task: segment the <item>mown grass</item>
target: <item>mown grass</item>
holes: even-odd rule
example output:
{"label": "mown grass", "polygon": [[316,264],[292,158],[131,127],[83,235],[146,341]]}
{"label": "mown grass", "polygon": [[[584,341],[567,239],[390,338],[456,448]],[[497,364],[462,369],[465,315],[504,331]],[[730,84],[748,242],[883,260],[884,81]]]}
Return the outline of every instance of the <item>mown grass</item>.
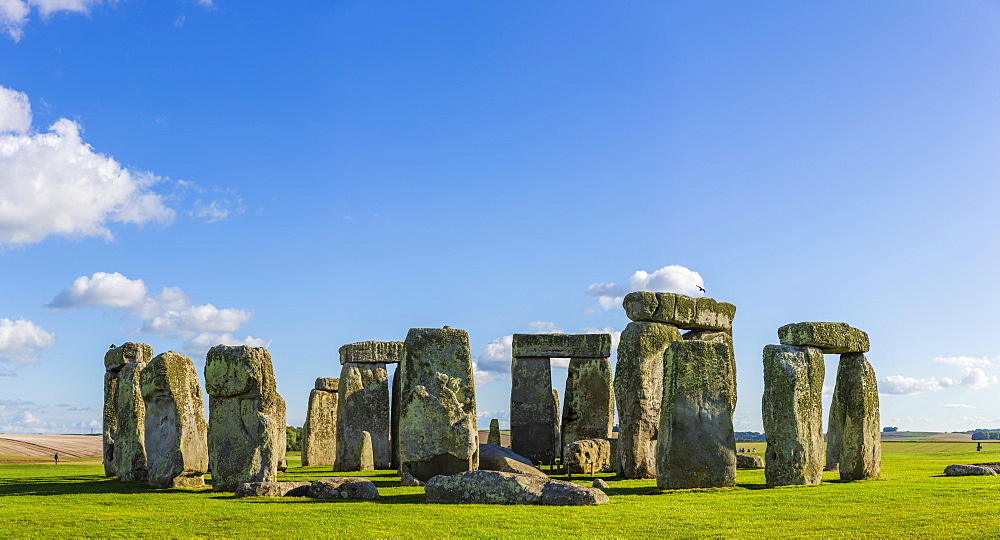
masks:
{"label": "mown grass", "polygon": [[[941,473],[946,464],[1000,461],[1000,447],[977,453],[969,443],[885,443],[882,480],[839,483],[836,473],[825,473],[821,486],[766,488],[762,470],[739,470],[735,489],[658,492],[653,481],[614,481],[608,474],[610,504],[594,507],[566,507],[447,505],[425,504],[422,489],[397,487],[398,479],[392,470],[353,475],[372,478],[383,496],[379,502],[325,501],[300,498],[234,500],[229,494],[200,490],[154,490],[145,485],[103,478],[100,464],[0,464],[0,530],[4,536],[217,536],[476,537],[582,536],[589,537],[712,536],[796,537],[811,536],[900,536],[945,537],[996,536],[1000,531],[1000,477],[944,477]],[[289,470],[281,480],[311,480],[333,475],[326,466],[300,467],[297,455],[289,454]]]}

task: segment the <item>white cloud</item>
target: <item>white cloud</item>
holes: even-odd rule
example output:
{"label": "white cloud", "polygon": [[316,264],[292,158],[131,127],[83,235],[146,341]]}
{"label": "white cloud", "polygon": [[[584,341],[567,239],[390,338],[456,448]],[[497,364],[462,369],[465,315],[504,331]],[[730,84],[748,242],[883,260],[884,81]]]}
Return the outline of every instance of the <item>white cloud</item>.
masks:
{"label": "white cloud", "polygon": [[972,406],[965,404],[946,404],[943,406],[947,408],[958,409],[971,409],[976,408]]}
{"label": "white cloud", "polygon": [[988,376],[982,368],[969,367],[962,370],[963,375],[959,385],[976,390],[980,390],[993,385],[1000,383],[1000,377],[996,376]]}
{"label": "white cloud", "polygon": [[72,284],[59,293],[46,307],[54,309],[63,309],[79,307],[96,307],[101,306],[121,308],[132,308],[142,304],[146,297],[147,289],[142,279],[132,280],[119,273],[96,272],[91,277],[83,276],[76,278]]}
{"label": "white cloud", "polygon": [[101,0],[0,0],[0,32],[5,33],[16,42],[20,41],[23,37],[23,30],[29,19],[32,7],[36,10],[43,19],[50,18],[54,13],[65,12],[85,14],[89,13],[90,7],[101,3]]}
{"label": "white cloud", "polygon": [[934,362],[965,367],[991,367],[995,364],[987,357],[979,358],[962,356],[957,356],[953,357],[937,357],[931,360]]}
{"label": "white cloud", "polygon": [[527,323],[528,333],[563,333],[561,329],[553,322],[543,321],[536,321]]}
{"label": "white cloud", "polygon": [[[56,339],[54,334],[45,330],[31,321],[22,319],[15,321],[3,317],[0,321],[0,362],[17,365],[23,365],[37,362],[41,351],[49,349],[55,344]],[[16,376],[16,373],[8,371],[4,376]]]}
{"label": "white cloud", "polygon": [[943,390],[952,387],[961,387],[979,390],[1000,383],[1000,377],[987,375],[981,368],[963,368],[961,379],[942,378],[938,379],[934,377],[917,379],[898,375],[889,376],[879,380],[879,390],[881,394],[912,395]]}
{"label": "white cloud", "polygon": [[505,373],[509,374],[512,360],[512,344],[513,334],[495,339],[490,343],[485,346],[478,359],[477,367],[484,372],[501,373]]}
{"label": "white cloud", "polygon": [[142,327],[142,331],[162,335],[171,335],[190,336],[200,332],[232,332],[237,330],[246,322],[252,318],[252,313],[248,311],[230,308],[220,309],[211,304],[195,306],[190,306],[180,310],[168,310],[148,320]]}
{"label": "white cloud", "polygon": [[194,209],[188,213],[190,215],[199,218],[208,223],[212,223],[225,220],[238,215],[243,214],[246,210],[243,200],[234,189],[215,189],[211,191],[219,194],[219,198],[209,201],[205,201],[199,198],[194,203]]}
{"label": "white cloud", "polygon": [[197,0],[197,3],[202,6],[208,8],[213,8],[214,6],[214,1],[212,0]]}
{"label": "white cloud", "polygon": [[194,360],[199,360],[204,358],[210,348],[219,345],[227,345],[231,346],[246,345],[253,347],[269,347],[273,340],[265,340],[248,335],[242,339],[235,338],[232,334],[224,333],[203,332],[185,341],[182,352],[190,357]]}
{"label": "white cloud", "polygon": [[[587,289],[586,296],[597,299],[599,307],[606,311],[616,307],[620,307],[626,294],[633,291],[670,292],[688,295],[698,295],[702,294],[699,288],[704,286],[703,280],[699,274],[683,266],[677,265],[669,265],[661,268],[651,273],[641,270],[634,272],[630,279],[627,287],[620,285],[615,282],[603,282],[591,284]],[[597,312],[596,308],[587,308],[585,312]]]}
{"label": "white cloud", "polygon": [[[29,101],[26,94],[8,88],[0,87],[0,133],[24,133],[30,130],[32,121],[32,115]],[[0,13],[2,13],[4,0],[0,0]]]}

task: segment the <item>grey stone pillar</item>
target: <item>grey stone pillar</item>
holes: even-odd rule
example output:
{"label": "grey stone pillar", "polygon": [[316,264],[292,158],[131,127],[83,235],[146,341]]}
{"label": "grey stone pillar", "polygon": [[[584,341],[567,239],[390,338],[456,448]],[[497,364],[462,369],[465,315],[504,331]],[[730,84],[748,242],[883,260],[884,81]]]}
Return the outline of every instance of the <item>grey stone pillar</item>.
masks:
{"label": "grey stone pillar", "polygon": [[403,342],[387,342],[367,341],[344,345],[339,350],[342,369],[339,384],[339,403],[337,437],[337,458],[334,471],[356,471],[360,469],[362,431],[369,432],[372,442],[374,465],[376,469],[386,469],[390,467],[391,453],[390,446],[391,418],[388,378],[386,368],[386,363],[398,363],[403,355]]}
{"label": "grey stone pillar", "polygon": [[511,395],[510,422],[511,450],[535,463],[551,463],[555,458],[556,436],[558,429],[552,421],[557,418],[552,392],[550,359],[546,357],[513,357],[511,371],[512,384]]}
{"label": "grey stone pillar", "polygon": [[317,378],[313,389],[310,393],[306,418],[302,431],[302,439],[301,462],[302,466],[323,465],[334,465],[336,460],[337,436],[338,398],[339,378]]}
{"label": "grey stone pillar", "polygon": [[764,391],[762,403],[763,422],[767,441],[765,456],[765,475],[768,485],[776,486],[787,485],[814,484],[821,482],[824,453],[824,445],[822,429],[822,393],[824,374],[824,360],[821,350],[812,346],[766,345],[763,352],[764,375]]}
{"label": "grey stone pillar", "polygon": [[564,397],[565,401],[562,417],[562,445],[567,445],[578,440],[610,437],[613,428],[614,416],[614,393],[612,387],[612,373],[608,358],[571,358],[569,366]]}
{"label": "grey stone pillar", "polygon": [[487,444],[491,444],[499,446],[501,445],[501,436],[499,427],[499,423],[498,419],[491,419],[489,433],[488,437]]}
{"label": "grey stone pillar", "polygon": [[400,376],[400,370],[398,364],[393,373],[391,387],[390,420],[390,468],[398,471],[399,467],[399,409],[401,397]]}
{"label": "grey stone pillar", "polygon": [[876,380],[874,371],[863,353],[841,354],[829,420],[828,451],[828,466],[832,456],[834,463],[839,463],[840,479],[845,480],[859,480],[879,477],[881,458],[879,400]]}
{"label": "grey stone pillar", "polygon": [[[104,363],[105,367],[104,386],[103,431],[103,458],[105,477],[119,476],[115,468],[116,450],[119,433],[119,414],[117,408],[119,381],[119,373],[126,364],[147,364],[153,357],[151,345],[133,342],[126,342],[122,346],[109,349],[105,354]],[[129,438],[139,437],[137,432],[126,437]],[[135,422],[136,426],[141,422]]]}

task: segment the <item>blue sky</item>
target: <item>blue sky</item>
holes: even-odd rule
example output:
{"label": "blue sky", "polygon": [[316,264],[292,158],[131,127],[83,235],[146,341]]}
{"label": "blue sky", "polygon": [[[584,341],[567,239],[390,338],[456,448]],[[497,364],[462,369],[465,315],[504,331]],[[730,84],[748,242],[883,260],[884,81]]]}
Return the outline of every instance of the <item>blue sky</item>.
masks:
{"label": "blue sky", "polygon": [[[301,424],[314,377],[339,376],[338,346],[362,340],[402,340],[410,327],[451,326],[468,330],[475,358],[481,426],[509,409],[509,336],[517,331],[620,332],[628,322],[616,298],[632,287],[688,293],[702,283],[711,297],[738,305],[734,329],[738,374],[737,429],[761,430],[762,351],[782,324],[806,320],[845,321],[871,334],[870,360],[880,380],[883,423],[911,430],[956,430],[999,426],[1000,346],[996,340],[1000,221],[1000,2],[644,2],[448,3],[0,0],[0,432],[61,432],[99,430],[104,349],[131,340],[188,353],[201,369],[207,348],[221,342],[268,346],[292,426]],[[562,392],[566,371],[556,362],[552,384]],[[827,356],[827,384],[833,385],[837,356]]]}

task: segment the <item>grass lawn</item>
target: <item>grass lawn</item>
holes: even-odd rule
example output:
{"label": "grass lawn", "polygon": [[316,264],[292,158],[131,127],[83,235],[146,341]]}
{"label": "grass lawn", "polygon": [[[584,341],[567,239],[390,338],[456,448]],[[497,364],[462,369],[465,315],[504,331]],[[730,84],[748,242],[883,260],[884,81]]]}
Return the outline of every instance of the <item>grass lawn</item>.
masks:
{"label": "grass lawn", "polygon": [[[996,536],[1000,531],[1000,477],[943,477],[942,471],[947,464],[1000,461],[1000,444],[977,453],[971,443],[883,443],[883,479],[848,483],[837,481],[837,473],[824,473],[824,483],[816,486],[766,488],[762,470],[739,470],[736,489],[656,492],[655,481],[613,481],[608,473],[610,504],[594,507],[558,507],[425,504],[422,488],[397,487],[399,478],[391,471],[337,475],[369,477],[383,494],[380,502],[326,501],[301,498],[235,500],[229,494],[200,490],[156,490],[142,484],[103,478],[101,465],[93,460],[66,460],[57,466],[30,462],[0,465],[0,534],[7,536],[230,536],[462,537],[485,536],[539,537],[546,536],[626,537],[673,536],[914,536],[947,537]],[[280,480],[311,480],[333,475],[326,466],[300,467],[297,453],[289,453],[289,470]],[[737,446],[763,449],[763,443],[744,443]]]}

